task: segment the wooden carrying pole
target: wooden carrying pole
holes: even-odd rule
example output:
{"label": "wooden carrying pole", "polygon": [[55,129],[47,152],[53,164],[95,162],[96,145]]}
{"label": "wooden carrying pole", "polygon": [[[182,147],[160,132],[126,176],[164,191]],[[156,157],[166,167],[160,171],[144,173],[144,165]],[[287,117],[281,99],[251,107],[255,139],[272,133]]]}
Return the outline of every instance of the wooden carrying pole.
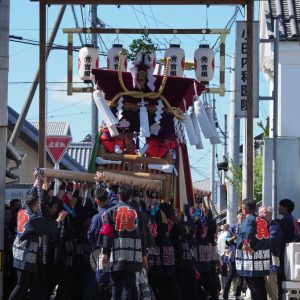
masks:
{"label": "wooden carrying pole", "polygon": [[[131,172],[130,175],[126,172],[122,173],[122,171],[118,171],[117,173],[111,172],[100,172],[103,173],[103,181],[105,182],[107,181],[119,183],[126,183],[132,185],[141,185],[157,191],[162,191],[162,181],[165,179],[159,174],[152,174],[137,172]],[[88,173],[71,171],[50,169],[48,168],[40,168],[42,175],[51,178],[55,178],[63,180],[72,180],[82,182],[95,183],[95,175]]]}

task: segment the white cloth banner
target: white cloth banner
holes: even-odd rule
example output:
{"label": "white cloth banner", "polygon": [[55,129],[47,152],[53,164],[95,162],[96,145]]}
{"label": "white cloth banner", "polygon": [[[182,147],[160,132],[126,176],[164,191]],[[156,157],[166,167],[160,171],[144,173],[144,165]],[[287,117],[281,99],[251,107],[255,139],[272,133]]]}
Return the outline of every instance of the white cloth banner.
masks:
{"label": "white cloth banner", "polygon": [[213,132],[213,136],[211,137],[210,138],[211,143],[214,144],[221,144],[222,142],[219,137],[217,132],[214,120],[213,113],[210,107],[208,105],[205,109],[207,116],[211,125],[212,130]]}
{"label": "white cloth banner", "polygon": [[115,126],[119,123],[119,121],[114,115],[110,109],[105,99],[105,95],[104,95],[103,91],[97,90],[93,92],[93,99],[102,118],[108,128],[111,135],[111,136],[115,136],[119,135],[119,134]]}
{"label": "white cloth banner", "polygon": [[197,144],[197,140],[193,123],[189,114],[187,113],[185,113],[184,120],[185,127],[189,140],[189,141],[191,145],[195,145]]}
{"label": "white cloth banner", "polygon": [[214,133],[210,122],[206,113],[205,108],[201,100],[198,99],[194,101],[194,112],[198,120],[200,126],[202,130],[204,137],[207,138],[214,136]]}
{"label": "white cloth banner", "polygon": [[191,119],[193,124],[196,140],[196,148],[199,149],[204,149],[203,144],[201,138],[200,130],[197,118],[195,113],[193,112],[191,115]]}

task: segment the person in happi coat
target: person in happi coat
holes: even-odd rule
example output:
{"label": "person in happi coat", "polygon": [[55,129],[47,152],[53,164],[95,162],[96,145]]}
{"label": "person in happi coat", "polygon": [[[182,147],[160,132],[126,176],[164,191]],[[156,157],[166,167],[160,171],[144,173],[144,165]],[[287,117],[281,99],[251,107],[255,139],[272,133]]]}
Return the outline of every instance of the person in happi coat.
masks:
{"label": "person in happi coat", "polygon": [[191,229],[188,222],[183,219],[187,216],[183,216],[180,212],[177,212],[174,219],[174,223],[171,230],[170,235],[173,247],[174,247],[175,267],[176,278],[178,283],[181,290],[182,295],[183,299],[190,300],[194,300],[199,299],[197,293],[197,288],[195,274],[196,273],[195,266],[195,261],[192,242]]}
{"label": "person in happi coat", "polygon": [[243,277],[237,276],[235,260],[236,244],[237,235],[238,235],[240,227],[244,219],[244,215],[240,210],[237,214],[237,222],[231,225],[227,233],[226,241],[226,245],[230,247],[230,266],[228,276],[225,285],[223,293],[223,298],[224,300],[228,300],[229,294],[230,289],[233,278],[236,278],[237,280],[236,288],[235,293],[236,300],[238,300],[241,295],[242,290],[244,281]]}
{"label": "person in happi coat", "polygon": [[244,199],[242,203],[242,211],[245,217],[241,225],[237,238],[236,263],[236,268],[238,275],[244,277],[251,292],[251,296],[253,300],[267,300],[267,293],[265,285],[264,276],[268,275],[270,271],[270,263],[271,259],[270,248],[270,236],[268,222],[263,218],[256,215],[256,201]]}
{"label": "person in happi coat", "polygon": [[300,232],[297,220],[292,213],[294,210],[295,206],[293,201],[289,199],[283,199],[279,201],[278,213],[283,216],[282,217],[279,222],[282,233],[282,238],[280,246],[280,270],[278,284],[279,282],[279,297],[282,293],[282,287],[281,289],[282,281],[286,280],[284,263],[285,251],[286,244],[294,242],[296,239],[300,237]]}
{"label": "person in happi coat", "polygon": [[149,284],[154,292],[156,300],[178,300],[182,299],[180,289],[176,279],[175,271],[174,248],[171,241],[170,232],[172,227],[172,223],[171,219],[174,212],[172,206],[168,203],[163,202],[159,204],[158,210],[156,211],[154,216],[156,229],[155,242],[155,246],[151,248],[148,248],[148,252],[149,272],[148,270]]}
{"label": "person in happi coat", "polygon": [[[58,215],[57,220],[49,221],[39,213],[39,201],[37,193],[31,191],[26,197],[24,204],[21,210],[19,210],[17,220],[17,235],[13,245],[13,250],[14,266],[17,270],[17,276],[18,280],[16,285],[9,298],[10,300],[21,299],[19,300],[26,299],[29,287],[30,289],[30,299],[40,300],[45,299],[45,291],[39,289],[36,283],[38,280],[38,276],[37,272],[39,259],[38,260],[39,248],[39,238],[43,235],[49,235],[53,236],[57,233],[58,226],[64,219],[67,215],[67,211],[63,211]],[[37,185],[37,180],[35,184]]]}
{"label": "person in happi coat", "polygon": [[[98,253],[94,249],[101,249],[103,242],[103,237],[100,233],[104,220],[105,214],[108,208],[108,192],[103,187],[98,187],[95,192],[95,202],[98,208],[98,213],[93,216],[87,235],[89,241],[93,248],[93,252],[92,251],[93,259],[98,260],[98,257],[95,257],[93,253]],[[97,262],[96,278],[98,286],[98,295],[100,299],[110,299],[108,294],[111,294],[108,292],[109,278],[109,273],[103,271],[105,270],[99,268],[99,264]]]}
{"label": "person in happi coat", "polygon": [[259,207],[259,216],[265,218],[269,223],[270,238],[271,246],[271,266],[269,275],[265,277],[266,289],[270,300],[278,300],[278,284],[277,279],[280,268],[280,246],[282,235],[280,225],[278,220],[272,220],[272,207],[263,205],[263,206]]}
{"label": "person in happi coat", "polygon": [[104,218],[104,222],[99,233],[103,236],[103,250],[102,265],[105,269],[109,259],[111,264],[110,269],[111,273],[112,297],[113,300],[126,299],[131,300],[135,282],[135,272],[141,272],[143,266],[147,267],[145,230],[143,222],[138,213],[129,203],[132,196],[132,190],[130,186],[126,184],[121,184],[118,189],[118,193],[120,200],[117,205],[114,206],[107,210]]}
{"label": "person in happi coat", "polygon": [[197,270],[200,274],[200,283],[206,292],[210,294],[210,298],[209,299],[213,300],[218,299],[218,287],[215,282],[214,274],[212,268],[216,266],[216,260],[213,261],[214,255],[214,236],[216,228],[216,224],[212,218],[211,211],[206,207],[201,210],[199,214],[192,214],[193,224],[192,231],[194,251],[195,255],[195,261]]}

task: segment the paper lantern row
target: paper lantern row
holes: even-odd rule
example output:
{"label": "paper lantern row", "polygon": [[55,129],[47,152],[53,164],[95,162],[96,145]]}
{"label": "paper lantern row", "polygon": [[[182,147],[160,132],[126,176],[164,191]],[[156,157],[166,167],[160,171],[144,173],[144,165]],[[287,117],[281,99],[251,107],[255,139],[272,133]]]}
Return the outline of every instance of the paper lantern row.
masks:
{"label": "paper lantern row", "polygon": [[[195,76],[197,80],[205,84],[212,80],[214,73],[214,53],[213,49],[209,48],[209,45],[201,44],[198,49],[195,50],[194,54],[195,72]],[[90,75],[93,68],[99,68],[99,63],[98,50],[91,45],[86,45],[80,49],[78,57],[78,67],[80,80],[81,79],[85,81],[90,81],[91,79]],[[175,76],[182,77],[184,72],[185,56],[184,50],[180,46],[179,44],[170,44],[169,48],[165,50],[164,58],[170,57],[171,59],[169,71],[169,76]],[[122,49],[122,44],[113,44],[107,53],[107,66],[108,70],[118,70],[119,54]],[[121,67],[122,71],[127,71],[128,62],[126,55],[124,55]],[[155,53],[151,54],[154,65],[155,63]]]}

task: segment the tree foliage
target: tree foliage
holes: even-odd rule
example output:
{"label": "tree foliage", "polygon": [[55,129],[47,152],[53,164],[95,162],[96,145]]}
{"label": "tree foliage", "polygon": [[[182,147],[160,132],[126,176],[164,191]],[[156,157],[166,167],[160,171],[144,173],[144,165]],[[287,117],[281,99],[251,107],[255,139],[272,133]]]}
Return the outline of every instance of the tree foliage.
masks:
{"label": "tree foliage", "polygon": [[149,54],[155,52],[158,48],[158,46],[152,41],[147,32],[146,32],[142,34],[140,38],[136,39],[134,39],[130,45],[128,50],[125,50],[127,57],[130,61],[134,62],[137,56],[138,52],[144,49],[145,52]]}
{"label": "tree foliage", "polygon": [[[259,155],[254,158],[253,165],[253,175],[254,179],[253,192],[253,197],[256,202],[262,201],[262,157],[263,156]],[[231,160],[229,163],[229,170],[231,171],[232,177],[227,176],[228,181],[234,186],[240,198],[242,197],[242,166],[239,166],[235,165]]]}

